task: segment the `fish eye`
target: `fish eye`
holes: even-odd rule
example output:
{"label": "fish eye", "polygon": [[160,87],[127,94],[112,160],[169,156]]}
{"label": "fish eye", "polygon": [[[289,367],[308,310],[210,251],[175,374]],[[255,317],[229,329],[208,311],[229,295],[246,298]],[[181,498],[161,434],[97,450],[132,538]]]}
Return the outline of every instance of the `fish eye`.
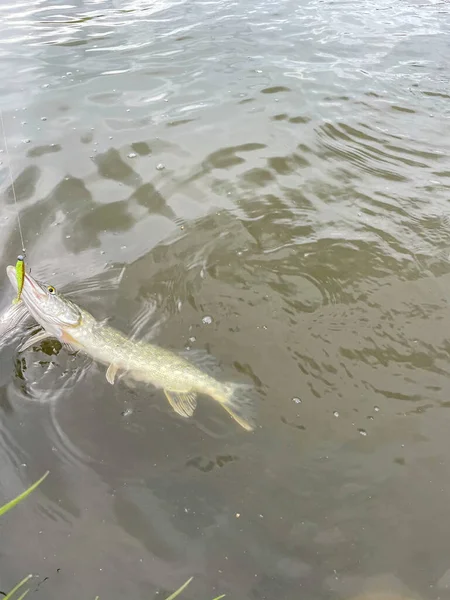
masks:
{"label": "fish eye", "polygon": [[52,286],[48,286],[48,288],[47,288],[49,293],[53,295],[56,294],[56,291],[54,287]]}

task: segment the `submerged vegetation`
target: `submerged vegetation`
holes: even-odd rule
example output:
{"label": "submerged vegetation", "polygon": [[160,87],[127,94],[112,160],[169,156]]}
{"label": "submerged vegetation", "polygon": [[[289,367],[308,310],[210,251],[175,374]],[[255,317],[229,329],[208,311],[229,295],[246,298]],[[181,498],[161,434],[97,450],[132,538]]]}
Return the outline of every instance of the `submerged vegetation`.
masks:
{"label": "submerged vegetation", "polygon": [[[22,493],[9,502],[0,507],[0,516],[1,516],[13,508],[18,504],[25,499],[45,480],[49,473],[48,470],[43,476]],[[24,590],[25,585],[32,577],[31,573],[21,580],[5,597],[4,600],[22,600],[27,595],[30,590],[29,588]],[[21,593],[20,595],[15,595]]]}
{"label": "submerged vegetation", "polygon": [[40,479],[33,484],[26,490],[11,501],[0,507],[0,516],[1,516],[10,510],[30,495],[32,491],[34,491],[45,479],[49,474],[48,470]]}
{"label": "submerged vegetation", "polygon": [[[0,507],[0,517],[25,499],[45,480],[49,473],[48,470],[43,476],[22,493],[12,500]],[[30,588],[26,588],[27,583],[32,577],[31,573],[20,581],[2,600],[23,600],[30,590]],[[169,596],[165,600],[173,600],[179,596],[187,587],[193,579],[193,577],[191,577],[179,588]],[[212,600],[220,600],[226,596],[221,594]],[[95,600],[100,600],[100,596],[96,596]]]}

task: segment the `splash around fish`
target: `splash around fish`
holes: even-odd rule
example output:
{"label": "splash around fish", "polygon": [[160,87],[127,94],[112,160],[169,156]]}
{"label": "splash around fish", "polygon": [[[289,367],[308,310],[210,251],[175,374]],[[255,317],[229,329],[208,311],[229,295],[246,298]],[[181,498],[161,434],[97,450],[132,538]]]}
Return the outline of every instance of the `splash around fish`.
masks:
{"label": "splash around fish", "polygon": [[[42,328],[19,347],[19,351],[23,351],[44,340],[51,338],[56,339],[67,348],[85,353],[93,359],[107,366],[106,379],[110,384],[114,384],[118,373],[125,373],[137,381],[148,383],[163,390],[168,401],[175,412],[185,418],[191,417],[196,409],[198,393],[206,395],[219,403],[239,425],[249,432],[254,429],[254,411],[250,395],[253,386],[231,382],[221,382],[209,375],[203,370],[182,356],[161,347],[132,339],[101,321],[96,320],[94,316],[60,293],[51,285],[44,284],[34,278],[24,270],[20,297],[28,312]],[[19,285],[16,266],[8,266],[6,272],[13,287],[18,293]]]}

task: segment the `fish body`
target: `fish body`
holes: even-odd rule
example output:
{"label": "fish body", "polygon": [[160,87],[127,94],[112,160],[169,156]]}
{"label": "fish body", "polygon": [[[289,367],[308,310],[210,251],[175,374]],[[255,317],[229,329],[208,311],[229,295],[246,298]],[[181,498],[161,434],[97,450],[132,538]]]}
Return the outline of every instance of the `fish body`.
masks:
{"label": "fish body", "polygon": [[[22,295],[22,299],[31,314],[44,329],[21,348],[23,349],[47,337],[54,337],[62,343],[87,354],[95,360],[108,366],[106,377],[109,382],[114,383],[117,371],[123,371],[134,379],[163,389],[168,400],[174,410],[183,417],[191,417],[196,407],[196,394],[205,394],[218,401],[229,414],[246,430],[253,429],[251,414],[251,404],[245,393],[248,386],[240,384],[221,382],[212,377],[183,357],[158,346],[130,339],[126,335],[98,320],[92,315],[55,290],[52,286],[46,286],[25,273]],[[17,285],[14,268],[11,266],[6,268],[11,284]]]}
{"label": "fish body", "polygon": [[25,271],[24,256],[20,255],[17,258],[15,269],[15,273],[17,286],[17,295],[15,299],[13,299],[13,304],[17,304],[20,300],[21,293],[23,288],[24,282]]}

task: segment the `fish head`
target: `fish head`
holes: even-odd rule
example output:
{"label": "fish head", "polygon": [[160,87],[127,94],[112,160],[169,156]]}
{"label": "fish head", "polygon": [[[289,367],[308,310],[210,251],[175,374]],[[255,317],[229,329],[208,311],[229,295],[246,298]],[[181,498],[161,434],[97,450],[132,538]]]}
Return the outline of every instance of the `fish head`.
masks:
{"label": "fish head", "polygon": [[[61,340],[64,340],[64,333],[68,330],[78,327],[82,321],[82,314],[80,309],[72,302],[60,293],[51,285],[47,285],[37,280],[28,273],[25,273],[21,297],[28,310],[38,323],[49,333]],[[16,292],[17,290],[16,270],[14,266],[7,266],[7,273],[8,277]]]}

